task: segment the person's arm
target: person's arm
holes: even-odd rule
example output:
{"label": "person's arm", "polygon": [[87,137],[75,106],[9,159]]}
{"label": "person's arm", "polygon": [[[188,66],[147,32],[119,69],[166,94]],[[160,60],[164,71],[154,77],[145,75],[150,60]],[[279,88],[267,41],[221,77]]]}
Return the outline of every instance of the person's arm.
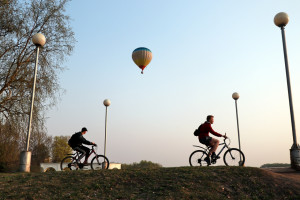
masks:
{"label": "person's arm", "polygon": [[212,128],[210,123],[209,125],[209,132],[218,137],[222,137],[223,136],[224,137],[222,134],[215,132]]}
{"label": "person's arm", "polygon": [[81,135],[80,139],[83,144],[89,145],[96,144],[87,140]]}

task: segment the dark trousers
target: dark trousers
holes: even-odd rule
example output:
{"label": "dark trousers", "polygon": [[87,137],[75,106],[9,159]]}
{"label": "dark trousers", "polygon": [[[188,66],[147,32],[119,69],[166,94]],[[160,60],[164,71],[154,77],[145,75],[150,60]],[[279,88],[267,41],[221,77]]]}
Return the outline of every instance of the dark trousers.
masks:
{"label": "dark trousers", "polygon": [[73,150],[80,152],[81,154],[79,158],[80,161],[85,155],[85,160],[87,160],[90,152],[90,149],[88,147],[82,146],[76,146],[78,147],[74,147]]}

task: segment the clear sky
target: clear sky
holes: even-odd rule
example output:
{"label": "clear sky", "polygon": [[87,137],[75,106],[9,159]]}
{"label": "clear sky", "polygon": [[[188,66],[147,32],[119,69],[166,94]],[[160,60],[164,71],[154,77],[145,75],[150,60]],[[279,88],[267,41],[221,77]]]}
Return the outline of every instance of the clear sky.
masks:
{"label": "clear sky", "polygon": [[[199,143],[193,132],[205,119],[210,114],[215,116],[214,130],[222,134],[226,132],[232,141],[231,147],[238,147],[237,127],[234,101],[231,96],[234,91],[240,94],[238,102],[241,140],[241,146],[246,158],[246,166],[259,166],[266,163],[290,163],[289,150],[293,144],[281,34],[280,29],[274,25],[273,18],[279,12],[287,12],[291,18],[286,31],[296,126],[300,128],[300,25],[300,0],[293,0],[254,0],[250,1],[230,0],[226,1],[178,0],[154,0],[150,1],[132,0],[116,0],[108,1],[90,0],[86,2],[74,0],[67,5],[67,12],[72,19],[71,23],[77,41],[74,53],[64,64],[68,69],[60,75],[61,85],[66,91],[55,108],[48,112],[47,128],[50,135],[70,135],[78,131],[85,125],[89,131],[84,137],[99,144],[98,152],[103,153],[105,125],[105,107],[102,100],[109,98],[112,104],[108,109],[108,128],[107,155],[110,161],[124,163],[138,162],[143,159],[159,163],[165,166],[187,166],[190,153],[195,149],[192,145]],[[142,75],[139,68],[133,62],[131,56],[133,50],[138,47],[147,47],[153,52],[153,59]],[[298,132],[298,144],[300,139]]]}

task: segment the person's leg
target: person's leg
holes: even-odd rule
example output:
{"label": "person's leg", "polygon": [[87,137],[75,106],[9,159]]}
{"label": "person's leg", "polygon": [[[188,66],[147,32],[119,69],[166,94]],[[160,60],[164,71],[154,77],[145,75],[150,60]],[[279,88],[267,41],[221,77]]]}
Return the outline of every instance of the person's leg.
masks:
{"label": "person's leg", "polygon": [[209,152],[209,156],[211,156],[213,152],[214,153],[216,151],[219,145],[219,140],[212,138],[210,142],[210,146],[212,147]]}
{"label": "person's leg", "polygon": [[85,164],[87,164],[87,161],[90,154],[90,149],[88,147],[82,146],[81,148],[86,152],[85,157],[84,165]]}
{"label": "person's leg", "polygon": [[86,151],[84,150],[80,147],[76,147],[72,149],[81,153],[78,159],[79,161],[86,155]]}
{"label": "person's leg", "polygon": [[[213,145],[211,145],[211,142],[212,138],[210,137],[206,137],[204,141],[203,142],[204,144],[208,146],[213,147]],[[211,164],[210,157],[212,153],[211,154],[211,150],[210,150],[207,156],[204,160],[205,161],[206,161],[209,166]]]}

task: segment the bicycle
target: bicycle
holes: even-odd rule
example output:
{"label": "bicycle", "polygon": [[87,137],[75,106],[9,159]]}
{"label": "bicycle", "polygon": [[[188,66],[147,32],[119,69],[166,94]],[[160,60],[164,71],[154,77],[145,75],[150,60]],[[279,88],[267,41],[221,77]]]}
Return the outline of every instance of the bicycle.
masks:
{"label": "bicycle", "polygon": [[[211,164],[216,164],[217,160],[220,159],[220,155],[226,147],[227,149],[223,156],[223,160],[226,166],[243,166],[245,162],[245,157],[243,153],[243,152],[236,148],[230,148],[229,146],[231,142],[231,141],[228,137],[226,138],[225,138],[223,143],[219,144],[219,146],[223,146],[223,147],[219,152],[216,157],[216,159],[211,159]],[[202,149],[204,150],[197,150],[191,153],[189,160],[190,166],[209,166],[207,162],[203,160],[208,156],[209,151],[211,148],[210,146],[206,146],[206,148],[196,145],[192,146],[197,147]],[[226,142],[227,138],[229,142],[227,145]]]}
{"label": "bicycle", "polygon": [[[82,154],[77,151],[73,154],[66,154],[69,156],[67,156],[61,161],[60,166],[60,167],[62,171],[69,170],[74,170],[83,169],[84,166],[88,166],[89,164],[88,165],[84,165],[79,159],[80,155]],[[95,155],[90,164],[92,170],[96,170],[107,169],[109,168],[109,162],[108,158],[103,155],[100,155],[96,153],[97,150],[96,145],[92,145],[92,151],[88,157],[89,157],[93,154]]]}

